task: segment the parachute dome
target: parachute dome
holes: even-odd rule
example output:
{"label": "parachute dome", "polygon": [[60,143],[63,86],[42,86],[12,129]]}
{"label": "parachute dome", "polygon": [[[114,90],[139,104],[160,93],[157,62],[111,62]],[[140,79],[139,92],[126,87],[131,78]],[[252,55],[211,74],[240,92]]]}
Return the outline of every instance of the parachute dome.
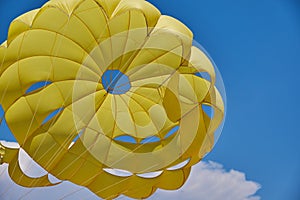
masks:
{"label": "parachute dome", "polygon": [[[224,118],[224,108],[223,97],[215,86],[216,77],[213,63],[204,52],[193,45],[193,34],[186,26],[174,18],[163,15],[153,5],[143,0],[51,0],[41,8],[29,12],[15,19],[10,25],[7,41],[0,46],[0,98],[7,124],[20,146],[16,149],[0,146],[1,163],[9,163],[9,174],[13,181],[25,187],[40,187],[53,186],[47,175],[33,178],[23,172],[19,164],[19,151],[24,150],[30,157],[50,174],[60,180],[67,180],[87,188],[101,198],[112,199],[122,195],[138,199],[148,197],[158,189],[175,190],[181,187],[187,179],[192,166],[199,162],[213,147],[215,139],[214,134]],[[209,79],[202,78],[201,73],[208,73]],[[207,106],[214,114],[207,113]]]}

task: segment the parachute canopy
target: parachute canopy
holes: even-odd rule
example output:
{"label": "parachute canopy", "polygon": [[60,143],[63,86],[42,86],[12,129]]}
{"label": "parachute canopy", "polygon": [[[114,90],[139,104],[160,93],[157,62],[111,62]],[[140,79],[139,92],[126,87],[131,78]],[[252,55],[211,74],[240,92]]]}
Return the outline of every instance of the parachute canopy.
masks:
{"label": "parachute canopy", "polygon": [[[15,19],[10,26],[7,41],[0,46],[0,84],[1,104],[5,113],[5,120],[20,146],[19,149],[0,147],[1,163],[9,163],[9,175],[17,184],[27,187],[53,186],[47,175],[34,178],[25,175],[18,162],[20,149],[27,152],[30,157],[48,172],[60,180],[68,180],[76,184],[86,187],[101,198],[110,199],[123,195],[135,198],[145,198],[154,193],[156,189],[174,190],[180,188],[188,178],[192,166],[200,161],[213,147],[215,140],[214,134],[224,118],[224,108],[223,97],[215,86],[216,77],[213,63],[203,50],[193,45],[193,34],[186,26],[174,18],[163,15],[151,4],[143,0],[51,0],[39,9],[31,11]],[[207,73],[208,79],[200,74]],[[213,113],[207,113],[206,108],[210,109]]]}

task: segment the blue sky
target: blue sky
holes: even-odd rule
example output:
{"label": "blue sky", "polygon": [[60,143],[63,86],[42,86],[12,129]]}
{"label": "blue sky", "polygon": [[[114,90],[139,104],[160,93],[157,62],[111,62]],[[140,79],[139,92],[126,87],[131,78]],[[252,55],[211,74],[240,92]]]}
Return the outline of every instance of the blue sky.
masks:
{"label": "blue sky", "polygon": [[[165,14],[175,17],[185,23],[194,32],[195,38],[211,55],[218,67],[224,79],[227,95],[227,117],[223,132],[215,148],[205,159],[216,161],[223,164],[226,169],[234,169],[242,171],[246,174],[247,178],[258,182],[263,187],[257,193],[263,199],[280,200],[284,199],[295,200],[300,199],[300,144],[299,118],[300,110],[299,106],[300,98],[299,85],[300,61],[300,2],[296,0],[249,0],[237,1],[229,0],[225,1],[215,0],[207,1],[197,0],[149,0]],[[14,18],[25,12],[42,5],[46,1],[36,0],[12,0],[8,1],[0,0],[0,42],[5,40],[9,23]],[[4,136],[0,135],[0,139],[4,139]]]}

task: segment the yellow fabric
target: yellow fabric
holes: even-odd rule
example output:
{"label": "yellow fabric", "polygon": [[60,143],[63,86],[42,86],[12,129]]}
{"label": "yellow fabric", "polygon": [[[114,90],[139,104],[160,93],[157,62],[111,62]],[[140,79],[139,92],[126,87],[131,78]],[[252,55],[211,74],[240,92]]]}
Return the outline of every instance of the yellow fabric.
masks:
{"label": "yellow fabric", "polygon": [[[215,86],[215,74],[213,65],[205,53],[196,47],[192,46],[193,34],[184,24],[169,16],[164,16],[151,4],[143,0],[52,0],[39,9],[27,13],[14,20],[11,24],[7,40],[0,48],[0,84],[1,104],[5,112],[5,118],[10,129],[23,149],[42,167],[60,180],[67,180],[86,187],[100,197],[107,199],[112,199],[122,194],[134,198],[146,198],[155,192],[157,188],[172,190],[180,188],[188,178],[192,166],[200,161],[214,146],[214,133],[223,120],[224,112],[223,98]],[[1,162],[9,163],[9,174],[16,183],[28,187],[52,186],[46,176],[36,179],[25,176],[18,163],[18,149],[0,148]],[[118,70],[128,77],[130,88],[125,94],[112,94],[107,91],[101,78],[107,70]],[[29,87],[40,81],[48,81],[52,83],[37,90],[27,93]],[[125,170],[133,174],[125,177],[107,172],[107,168]],[[210,106],[215,112],[211,118],[204,112],[202,105]],[[44,124],[44,120],[54,111],[62,107],[62,111]],[[136,143],[115,140],[119,137],[126,135],[134,139]],[[144,178],[140,174],[161,171],[160,176]],[[173,170],[169,168],[189,159],[187,166]],[[209,73],[210,81],[196,75],[196,71]],[[141,143],[152,135],[160,139],[156,142]],[[170,136],[166,137],[170,130],[178,125],[180,129]]]}

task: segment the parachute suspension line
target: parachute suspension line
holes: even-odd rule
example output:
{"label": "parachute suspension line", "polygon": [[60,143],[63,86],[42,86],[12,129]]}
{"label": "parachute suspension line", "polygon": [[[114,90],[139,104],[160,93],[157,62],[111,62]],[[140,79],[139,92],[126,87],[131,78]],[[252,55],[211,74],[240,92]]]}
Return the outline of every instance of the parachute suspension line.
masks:
{"label": "parachute suspension line", "polygon": [[[115,82],[118,76],[121,72],[122,71],[119,71],[117,76],[114,77],[108,86],[109,87]],[[33,117],[31,121],[30,125],[26,133],[26,138],[29,133],[29,131],[32,125],[34,117]],[[30,189],[30,191],[21,196],[20,199],[22,199],[28,195],[29,193],[33,191],[33,189]],[[33,114],[33,116],[35,116],[37,112],[37,109],[40,104],[40,101],[38,101],[38,103]],[[126,64],[130,61],[132,62],[135,56],[136,55],[132,55],[128,60]],[[21,49],[20,47],[18,54],[18,58],[19,60],[20,56]],[[141,45],[140,49],[145,45],[146,41]],[[26,174],[22,174],[20,178],[19,176],[19,180],[23,178],[22,177]],[[87,150],[81,154],[80,155],[79,157],[81,156],[89,150]],[[127,156],[122,157],[124,158],[118,159],[121,160],[127,157]],[[38,147],[38,149],[40,148],[41,144],[41,142]],[[33,185],[35,183],[33,182],[29,185]],[[6,190],[8,191],[12,186],[11,186]],[[30,162],[27,167],[29,167],[29,165],[33,162]],[[50,77],[48,77],[47,81],[49,81]],[[6,95],[4,94],[3,94],[2,98]],[[15,169],[14,167],[13,172],[14,174]],[[24,35],[22,39],[23,41],[24,37]],[[80,158],[78,158],[74,159],[76,160]],[[62,43],[62,40],[59,42]],[[3,58],[2,65],[4,60]],[[137,149],[140,148],[139,146]],[[138,50],[137,54],[139,52]],[[65,28],[67,27],[66,25]],[[35,156],[34,154],[33,157]]]}
{"label": "parachute suspension line", "polygon": [[[128,176],[130,177],[124,178],[124,179],[117,182],[111,185],[101,189],[95,192],[95,193],[99,193],[114,186],[127,180],[132,177]],[[86,187],[83,186],[82,187],[74,191],[69,193],[64,196],[59,200],[63,200],[65,198],[69,197],[82,190]],[[115,165],[116,164],[130,155],[130,153],[127,153],[126,155],[120,158],[115,162],[111,165]],[[135,151],[142,147],[142,146],[147,144],[148,143],[144,143],[134,149],[132,150]],[[149,169],[151,169],[157,165],[154,165],[144,170],[147,171]],[[108,200],[116,195],[112,195],[107,198]],[[84,182],[85,183],[90,181],[90,179],[89,179]],[[166,176],[171,176],[171,174],[167,174]],[[142,185],[139,187],[141,188],[144,186]],[[124,196],[120,198],[125,198],[125,196]],[[184,117],[187,115],[182,116]],[[82,153],[83,154],[86,152]],[[125,192],[127,191],[122,191]]]}
{"label": "parachute suspension line", "polygon": [[0,126],[1,126],[4,119],[4,113],[1,117],[0,115]]}
{"label": "parachute suspension line", "polygon": [[[1,103],[3,100],[5,95],[6,95],[8,87],[8,83],[7,86],[6,85],[5,90],[2,95],[0,101],[0,112],[3,112],[2,116],[0,116],[0,128],[3,124],[3,121],[5,117],[5,113],[1,105]],[[4,162],[5,151],[5,147],[2,146],[0,141],[0,168],[1,166]],[[2,170],[1,175],[0,173],[0,178],[4,175],[6,170]],[[5,58],[3,58],[0,69],[2,68],[4,61]],[[0,194],[0,197],[6,193],[5,191],[3,194]],[[5,52],[5,57],[6,55],[6,50]],[[6,192],[6,189],[5,190]]]}
{"label": "parachute suspension line", "polygon": [[[96,192],[101,192],[114,186],[127,180],[132,177],[130,177],[130,176],[126,178],[115,183],[114,184],[101,189],[102,190],[100,190]],[[86,187],[83,186],[82,187],[63,196],[60,200],[64,200],[62,199],[69,197],[82,190]],[[120,158],[115,162],[111,165],[115,165],[116,164],[130,155],[130,151],[129,153],[125,154],[126,155]],[[135,151],[142,147],[142,146],[148,144],[146,143],[143,144],[135,148],[133,151]],[[86,149],[82,154],[81,152],[80,156],[79,156],[74,160],[76,160],[81,156],[87,152],[88,152],[88,149]],[[89,182],[93,177],[89,179],[88,179],[83,183],[85,183]],[[154,165],[152,166],[147,169],[146,170],[150,169],[156,166],[157,165]],[[99,173],[94,176],[96,176],[101,173],[103,172],[99,172]],[[70,163],[67,167],[68,167],[72,164]]]}
{"label": "parachute suspension line", "polygon": [[[124,179],[117,182],[111,185],[101,189],[95,192],[96,193],[102,192],[103,191],[112,187],[129,179],[130,177],[131,176],[124,178]],[[84,189],[85,188],[83,185],[82,187],[67,194],[60,199],[61,200],[62,200],[73,195],[78,192]],[[124,156],[120,158],[115,162],[111,165],[115,165],[116,164],[127,157],[127,156],[131,154],[129,152]],[[135,151],[142,147],[142,146],[147,144],[148,143],[144,143],[134,149],[132,150]],[[153,165],[146,169],[145,170],[151,169],[157,165]],[[79,157],[86,152],[88,151],[86,150],[78,157]],[[88,182],[92,179],[89,179],[84,182],[84,183]],[[106,199],[109,199],[110,197],[114,197],[114,195],[111,196]],[[171,176],[171,174],[169,174],[165,176]],[[101,172],[95,175],[96,176],[101,173]],[[143,186],[144,185],[139,186],[142,188]],[[187,114],[183,116],[184,118]]]}
{"label": "parachute suspension line", "polygon": [[[82,187],[65,195],[60,199],[63,200],[65,198],[69,197],[78,192],[84,189],[86,187],[82,186],[80,186]],[[95,193],[101,192],[114,186],[120,183],[125,181],[131,177],[128,177],[124,179],[115,183],[114,184],[101,189]],[[78,156],[70,163],[67,166],[67,168],[79,159],[79,157],[83,155],[89,151],[87,148],[85,151],[84,151]],[[120,158],[115,162],[114,161],[113,165],[116,164],[130,155],[130,153],[129,151],[126,155]],[[147,144],[148,143],[144,143],[134,149],[133,151],[135,151],[142,147],[143,146]],[[31,192],[34,190],[32,188],[27,194],[23,195],[20,199],[24,198],[26,196]],[[145,170],[151,169],[157,165],[154,165]],[[84,182],[85,183],[91,180],[92,179],[89,179]],[[182,117],[183,119],[186,115]],[[99,174],[102,173],[101,171]],[[170,173],[169,176],[171,175]]]}
{"label": "parachute suspension line", "polygon": [[[7,85],[4,92],[1,97],[0,102],[0,114],[3,114],[1,115],[0,116],[0,128],[5,117],[5,113],[1,105],[2,100],[3,102],[4,97],[6,94],[8,87],[8,83]],[[1,113],[2,112],[4,113]]]}
{"label": "parachute suspension line", "polygon": [[[106,187],[101,189],[96,192],[97,193],[101,192],[114,186],[120,183],[124,182],[130,178],[131,178],[130,176],[126,178],[125,178],[122,180],[118,181],[111,185],[107,186]],[[80,186],[82,187],[74,191],[67,194],[60,199],[58,200],[62,200],[73,195],[78,192],[84,189],[86,187],[82,186]],[[144,169],[146,170],[150,169],[156,166],[157,165],[153,165],[153,166],[148,167],[150,168]],[[116,195],[112,195],[107,198],[105,199],[110,199],[110,198],[115,196]],[[144,145],[143,143],[141,146]],[[127,191],[122,191],[125,192]],[[89,181],[88,179],[87,181]]]}
{"label": "parachute suspension line", "polygon": [[[22,49],[24,38],[26,34],[26,32],[22,37],[21,44],[20,42],[20,47],[18,51],[17,61],[18,60],[20,60],[21,49]],[[32,125],[36,111],[35,111],[31,120],[28,130],[27,129],[26,134],[25,138],[26,138]],[[18,165],[15,165],[12,171],[12,174],[14,174]],[[23,174],[17,179],[20,180],[22,179],[24,174]],[[6,192],[5,193],[11,189],[12,185],[6,190]],[[19,72],[19,61],[18,63],[18,74]],[[19,77],[19,74],[18,75]],[[21,146],[20,147],[21,149]]]}
{"label": "parachute suspension line", "polygon": [[[130,177],[130,176],[126,178],[111,185],[101,189],[96,192],[97,193],[101,192],[114,186],[129,179]],[[146,171],[153,168],[154,167],[158,165],[158,164],[154,165],[153,165],[149,167],[146,169],[144,170]]]}
{"label": "parachute suspension line", "polygon": [[[73,195],[78,192],[84,189],[86,187],[82,186],[80,186],[82,187],[69,193],[65,195],[60,199],[58,200],[62,200]],[[101,189],[95,193],[101,192],[114,186],[127,180],[132,177],[128,177],[115,183],[114,184]],[[116,164],[130,155],[130,151],[129,153],[125,154],[126,155],[120,158],[115,162],[111,165],[115,165]],[[147,144],[148,143],[144,143],[132,150],[134,151],[138,150],[138,149]],[[87,149],[74,160],[76,160],[82,155],[89,151]],[[157,165],[154,165],[144,170],[147,170],[152,168],[156,166]],[[88,179],[83,183],[85,183],[89,182],[93,177],[89,179]],[[99,172],[99,173],[94,176],[96,176],[103,172]],[[72,164],[70,163],[67,167],[68,167]],[[169,177],[172,174],[168,174]],[[143,186],[144,185],[139,186],[142,188]],[[108,198],[109,199],[111,197],[113,197],[113,195]],[[125,190],[124,192],[126,192]]]}
{"label": "parachute suspension line", "polygon": [[[132,63],[136,57],[140,52],[142,48],[146,45],[150,38],[151,37],[146,37],[142,44],[140,46],[127,60],[123,66],[119,69],[117,74],[111,79],[109,84],[105,86],[108,88],[112,88],[110,87],[117,81],[118,83],[118,77],[123,75],[122,71],[127,69]],[[149,33],[146,34],[150,35],[151,33],[151,32],[155,29],[151,29]],[[110,42],[113,47],[111,39]],[[122,57],[122,61],[123,59],[124,54]],[[125,50],[126,46],[126,44],[124,48]],[[128,84],[130,85],[130,81]],[[123,84],[125,84],[124,81]],[[127,37],[128,39],[128,34]],[[119,86],[122,84],[118,85]]]}
{"label": "parachute suspension line", "polygon": [[[41,102],[40,103],[40,98],[35,108],[35,110],[33,114],[33,118],[32,119],[29,127],[26,133],[26,138],[28,134],[33,122],[34,116],[36,115],[37,109]],[[25,197],[29,194],[35,189],[33,188],[31,189],[19,198],[21,199]],[[13,185],[10,185],[2,195],[0,193],[0,198],[3,195],[13,187]],[[5,93],[2,94],[1,101],[1,103],[6,93],[7,87],[8,89],[8,84],[5,91]],[[50,72],[49,75],[45,82],[45,83],[44,87],[49,80],[50,80],[50,74],[51,76]],[[62,45],[62,40],[60,40],[59,44],[59,48],[57,48],[57,52]],[[18,61],[20,57],[21,48],[20,47],[18,54]],[[19,180],[21,180],[25,174],[23,173],[19,178]],[[31,164],[32,166],[32,162],[29,162],[27,166],[27,169]],[[69,24],[70,20],[70,18],[69,16],[67,23],[65,24]],[[64,32],[66,31],[67,25],[65,25],[64,28]],[[12,173],[16,170],[16,166],[18,165],[15,165],[15,166]],[[38,150],[41,147],[41,143],[39,143]],[[32,186],[34,183],[34,181],[32,181],[31,184],[28,185]],[[1,65],[1,68],[4,62],[4,58]],[[24,37],[23,35],[22,41],[23,41]],[[52,60],[52,56],[51,58],[51,62],[53,62]],[[52,124],[53,126],[53,122],[56,120],[53,120]],[[5,54],[6,56],[6,52],[5,50]],[[21,44],[22,47],[22,42]],[[33,157],[36,155],[32,156]]]}
{"label": "parachute suspension line", "polygon": [[[31,190],[21,197],[21,199],[28,195],[29,193],[33,191],[33,189],[31,189]],[[66,142],[71,141],[73,139],[72,136],[73,135],[70,135]],[[79,158],[81,156],[88,151],[87,149],[86,151],[81,154],[80,155],[79,157],[78,155],[78,158],[75,159],[74,162],[79,159]],[[54,155],[60,150],[57,150],[56,153],[54,153],[53,157],[56,156]],[[41,144],[40,142],[38,149],[40,148]],[[52,163],[50,158],[49,160],[51,165],[51,163]],[[53,121],[51,125],[53,125],[53,122],[55,121]],[[33,182],[34,183],[30,185],[32,185],[35,183]],[[66,25],[65,28],[67,27]],[[71,94],[70,92],[69,95]]]}
{"label": "parachute suspension line", "polygon": [[[38,106],[39,106],[41,102],[39,97],[39,99],[38,102],[34,110],[35,111],[31,110],[33,114],[33,116],[30,123],[28,128],[26,132],[25,138],[27,138],[28,135],[33,123],[34,119],[35,116],[38,110]],[[28,168],[29,167],[32,165],[32,162],[29,162],[26,167]],[[21,180],[25,174],[24,173],[17,179],[20,180]],[[17,165],[15,165],[14,170],[13,168],[12,174],[15,172]],[[48,79],[49,81],[49,78]],[[21,146],[20,147],[21,149]]]}
{"label": "parachute suspension line", "polygon": [[2,47],[3,49],[4,47],[5,51],[4,55],[1,61],[1,64],[0,69],[3,67],[4,61],[7,55],[7,50],[6,52],[7,46],[7,45],[8,44],[4,43],[1,45],[0,43],[0,51]]}
{"label": "parachute suspension line", "polygon": [[[87,152],[89,151],[87,150],[86,150],[81,154],[75,159],[74,159],[72,163],[77,161],[79,158],[81,156]],[[47,164],[51,165],[53,161],[52,160],[53,157],[55,157],[56,153],[60,151],[58,150],[57,150],[52,157],[52,158],[49,159],[49,162],[51,162]],[[71,135],[67,138],[66,143],[68,143],[73,140],[73,139],[72,135]],[[20,198],[22,198],[26,196],[34,190],[35,189],[32,189],[28,192]],[[54,120],[53,120],[50,126],[54,124],[53,123],[56,121]],[[41,146],[41,143],[40,143],[38,148],[42,147]],[[69,96],[72,94],[70,93],[67,95]],[[72,164],[70,163],[68,166],[69,166]],[[31,185],[32,185],[35,183],[33,182]],[[76,129],[75,127],[74,130]]]}
{"label": "parachute suspension line", "polygon": [[[4,161],[3,162],[5,154],[5,149],[1,144],[0,142],[0,165],[2,165]],[[0,177],[2,175],[1,173]]]}
{"label": "parachute suspension line", "polygon": [[[2,124],[5,117],[5,113],[1,105],[1,101],[2,103],[5,95],[6,95],[8,87],[8,84],[7,84],[4,91],[1,96],[0,103],[0,112],[2,112],[4,113],[1,113],[0,120],[0,128],[2,125],[4,124]],[[5,154],[5,147],[2,146],[0,141],[0,167],[3,163],[3,162]],[[7,52],[6,50],[3,58],[1,61],[1,62],[0,71],[2,67],[3,67],[4,61],[6,57],[7,53]],[[2,177],[4,173],[5,175],[5,170],[3,170],[0,175],[0,177]],[[2,48],[6,48],[5,46],[3,47]],[[2,196],[1,193],[0,196]],[[1,77],[1,73],[0,75]],[[0,47],[1,48],[1,45]]]}
{"label": "parachute suspension line", "polygon": [[[34,189],[35,188],[30,189],[30,190],[20,197],[20,199],[22,199],[29,195]],[[35,153],[32,157],[33,159],[36,155],[36,154],[41,147],[42,142],[46,139],[44,138],[39,144]],[[68,20],[64,26],[64,28],[63,32],[65,33],[69,23],[70,23],[70,17],[69,15]],[[35,116],[37,111],[37,109],[41,102],[40,103],[40,98],[35,109],[35,112],[33,116]],[[60,40],[59,43],[57,50],[57,51],[61,48],[62,44],[62,40]],[[46,82],[50,80],[50,76],[51,74],[50,72]],[[53,119],[50,126],[52,126],[55,122],[55,120]],[[28,184],[31,186],[35,184],[35,181],[32,181],[31,184]],[[58,149],[54,154],[53,156],[57,154],[59,151]],[[51,52],[54,56],[53,48],[52,47]],[[53,63],[52,56],[51,58],[50,56],[52,65],[53,65]],[[60,115],[54,115],[55,119]],[[57,36],[53,45],[54,48],[54,45],[57,39]],[[28,134],[30,127],[27,131],[27,135]],[[31,162],[27,165],[29,165],[33,163]],[[23,173],[21,178],[25,175]],[[34,118],[35,117],[31,118],[34,119]],[[49,162],[51,160],[50,158]],[[69,95],[70,97],[70,92]],[[62,106],[64,106],[63,104]],[[28,167],[30,166],[26,166]],[[46,86],[46,83],[45,84]]]}

